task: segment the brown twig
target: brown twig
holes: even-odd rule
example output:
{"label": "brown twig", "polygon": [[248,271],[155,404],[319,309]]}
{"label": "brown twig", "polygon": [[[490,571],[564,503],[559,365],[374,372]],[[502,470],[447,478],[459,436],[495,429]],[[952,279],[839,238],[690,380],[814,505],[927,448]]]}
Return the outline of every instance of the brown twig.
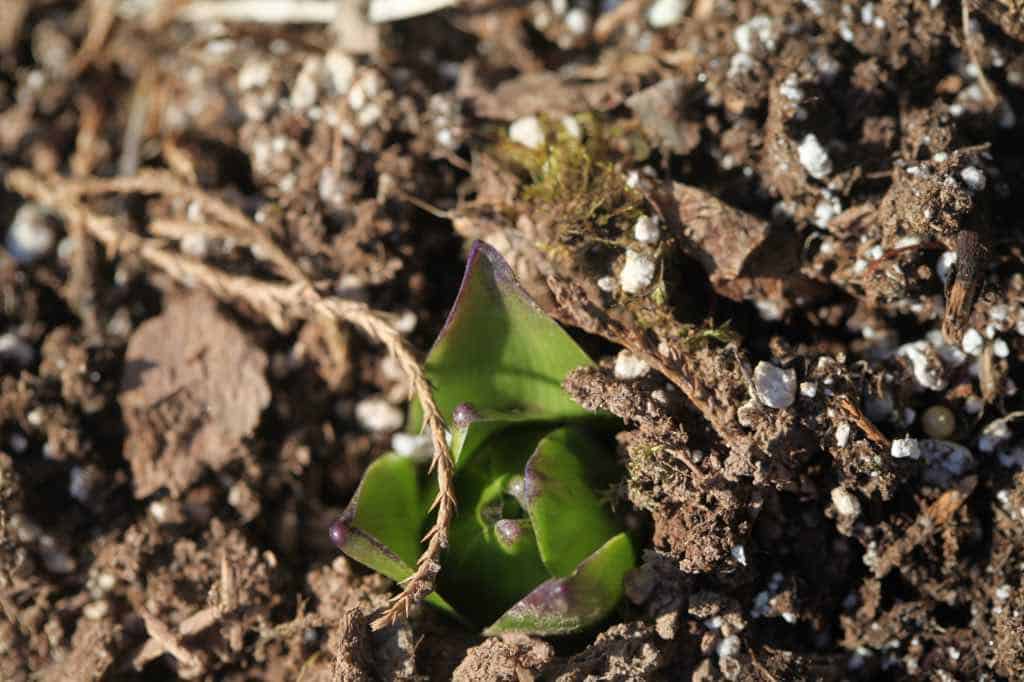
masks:
{"label": "brown twig", "polygon": [[990,106],[994,109],[999,105],[1001,98],[992,86],[983,69],[975,49],[971,40],[970,9],[968,0],[962,0],[961,5],[961,10],[962,28],[964,36],[964,42],[970,61],[975,67],[978,74],[977,79],[979,85],[986,97]]}
{"label": "brown twig", "polygon": [[[424,424],[431,434],[434,450],[430,471],[436,471],[439,489],[431,509],[437,509],[437,518],[423,540],[428,545],[420,557],[415,570],[387,611],[373,623],[376,628],[394,623],[431,592],[440,567],[439,558],[448,543],[448,529],[455,513],[455,499],[451,484],[454,476],[453,463],[445,436],[445,424],[433,396],[431,387],[413,351],[385,314],[374,310],[362,302],[322,296],[305,278],[285,285],[226,273],[202,262],[168,250],[162,242],[124,231],[113,218],[90,211],[80,200],[81,195],[112,192],[163,193],[174,191],[158,184],[172,181],[211,213],[244,229],[254,237],[260,233],[241,213],[194,187],[188,187],[169,174],[143,174],[127,178],[76,181],[58,178],[42,179],[23,169],[17,169],[7,174],[7,184],[12,190],[62,213],[69,222],[78,222],[111,253],[133,253],[177,280],[190,286],[201,285],[223,300],[246,303],[262,314],[277,328],[284,328],[288,321],[297,319],[320,319],[352,324],[373,340],[383,345],[398,363],[424,410]],[[276,247],[275,257],[283,267],[287,256]],[[282,269],[299,270],[291,263]]]}
{"label": "brown twig", "polygon": [[864,433],[868,439],[874,442],[881,447],[887,452],[891,449],[891,441],[875,426],[852,400],[847,395],[842,395],[837,398],[837,404],[848,416]]}
{"label": "brown twig", "polygon": [[[202,673],[204,667],[201,659],[193,652],[184,646],[179,639],[165,623],[143,606],[139,610],[147,631],[151,638],[135,658],[133,662],[136,669],[140,669],[155,656],[149,657],[151,649],[158,649],[157,657],[166,651],[180,663],[183,669],[179,670],[179,674],[185,678],[195,677]],[[149,646],[150,642],[156,642],[153,646]]]}

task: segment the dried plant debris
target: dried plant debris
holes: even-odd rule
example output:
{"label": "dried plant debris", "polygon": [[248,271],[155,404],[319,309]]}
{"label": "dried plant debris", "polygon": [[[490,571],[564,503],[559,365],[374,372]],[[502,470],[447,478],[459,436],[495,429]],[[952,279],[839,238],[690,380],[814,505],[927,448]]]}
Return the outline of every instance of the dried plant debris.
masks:
{"label": "dried plant debris", "polygon": [[[1018,679],[1024,677],[1024,396],[1024,251],[1016,192],[1024,181],[1019,129],[1024,112],[1024,8],[1018,0],[722,3],[678,0],[370,3],[295,2],[4,2],[0,27],[0,561],[0,679],[154,678],[351,680],[522,679]],[[531,297],[567,330],[595,364],[570,371],[562,388],[584,409],[611,413],[607,456],[621,466],[593,495],[627,529],[638,559],[621,584],[625,596],[601,622],[572,637],[486,636],[408,597],[394,604],[395,584],[336,555],[326,532],[375,463],[445,452],[444,424],[427,438],[406,423],[409,389],[431,396],[419,363],[446,319],[471,239],[482,239],[502,254]],[[419,577],[451,558],[442,532]],[[368,337],[341,322],[371,310]],[[473,505],[444,498],[450,514],[473,516]],[[398,622],[373,629],[385,611]]]}
{"label": "dried plant debris", "polygon": [[127,422],[126,458],[131,462],[135,495],[142,499],[164,487],[175,497],[181,496],[208,468],[216,471],[245,455],[244,439],[252,434],[271,396],[265,377],[267,358],[263,351],[255,347],[240,328],[217,311],[215,300],[203,294],[194,294],[170,301],[161,315],[141,325],[131,339],[125,353],[125,371],[119,400]]}

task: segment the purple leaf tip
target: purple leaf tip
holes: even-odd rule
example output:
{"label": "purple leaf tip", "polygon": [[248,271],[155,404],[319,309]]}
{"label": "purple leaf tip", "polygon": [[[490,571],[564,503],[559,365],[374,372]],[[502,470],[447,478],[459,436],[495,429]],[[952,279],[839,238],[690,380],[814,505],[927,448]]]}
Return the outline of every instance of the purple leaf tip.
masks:
{"label": "purple leaf tip", "polygon": [[457,428],[465,429],[472,423],[480,418],[479,412],[468,402],[462,402],[454,408],[452,420]]}
{"label": "purple leaf tip", "polygon": [[330,527],[329,532],[330,538],[333,544],[340,549],[344,546],[347,540],[349,532],[349,526],[341,519],[337,519]]}

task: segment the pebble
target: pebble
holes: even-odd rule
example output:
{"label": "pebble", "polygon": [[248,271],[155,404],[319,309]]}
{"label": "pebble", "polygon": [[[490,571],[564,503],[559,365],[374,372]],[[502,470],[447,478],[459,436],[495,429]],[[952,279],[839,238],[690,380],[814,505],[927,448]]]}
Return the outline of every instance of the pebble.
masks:
{"label": "pebble", "polygon": [[762,361],[756,365],[754,372],[754,384],[758,399],[766,406],[776,409],[784,409],[792,405],[795,399],[797,385],[795,369],[784,370],[770,363]]}
{"label": "pebble", "polygon": [[10,362],[19,367],[26,367],[32,364],[35,358],[35,352],[32,346],[27,343],[11,331],[0,335],[0,362]]}
{"label": "pebble", "polygon": [[619,281],[623,290],[630,294],[636,294],[644,290],[652,283],[656,268],[655,262],[649,256],[627,249],[625,263],[619,276]]}
{"label": "pebble", "polygon": [[545,143],[545,134],[540,122],[536,116],[527,116],[516,120],[509,126],[509,139],[516,143],[532,149],[541,149]]}
{"label": "pebble", "polygon": [[832,502],[839,516],[847,518],[855,518],[859,516],[862,509],[861,504],[857,496],[844,488],[840,486],[833,489],[830,494]]}
{"label": "pebble", "polygon": [[689,5],[689,0],[656,0],[649,8],[647,12],[647,20],[651,27],[657,29],[668,27],[679,23],[682,19]]}
{"label": "pebble", "polygon": [[962,339],[961,346],[964,352],[974,356],[980,355],[984,346],[984,338],[977,330],[972,328],[967,330],[964,334]]}
{"label": "pebble", "polygon": [[587,33],[591,24],[591,18],[589,13],[583,8],[575,7],[566,14],[564,19],[566,27],[570,33],[578,36]]}
{"label": "pebble", "polygon": [[817,385],[812,382],[801,382],[799,386],[800,393],[804,398],[812,399],[816,397],[817,393]]}
{"label": "pebble", "polygon": [[49,216],[42,207],[33,203],[24,203],[16,211],[8,230],[6,238],[6,247],[17,262],[25,264],[30,263],[46,255],[55,245],[56,237],[49,220]]}
{"label": "pebble", "polygon": [[607,293],[613,293],[617,287],[617,282],[615,278],[609,275],[605,275],[598,279],[596,283],[599,289]]}
{"label": "pebble", "polygon": [[391,445],[394,452],[400,456],[409,458],[415,461],[429,461],[433,456],[433,448],[432,439],[429,434],[413,434],[398,432],[392,436]]}
{"label": "pebble", "polygon": [[925,410],[922,416],[922,428],[929,437],[937,439],[947,439],[954,433],[956,426],[956,421],[954,413],[947,407],[943,405],[934,405]]}
{"label": "pebble", "polygon": [[404,413],[397,407],[380,398],[369,398],[357,403],[355,410],[355,418],[363,428],[371,432],[384,432],[398,430],[404,423]]}
{"label": "pebble", "polygon": [[739,653],[741,647],[741,643],[739,637],[735,635],[723,638],[719,643],[716,650],[719,657],[722,658],[732,657]]}
{"label": "pebble", "polygon": [[837,446],[841,448],[846,447],[849,441],[851,430],[850,424],[847,422],[840,422],[836,428],[835,437]]}
{"label": "pebble", "polygon": [[969,166],[961,170],[960,177],[971,191],[977,192],[985,189],[987,182],[986,176],[982,170],[975,166]]}
{"label": "pebble", "polygon": [[1003,358],[1009,357],[1010,353],[1009,347],[1006,341],[1000,338],[995,340],[993,343],[993,352],[996,357]]}
{"label": "pebble", "polygon": [[943,365],[939,355],[927,341],[920,340],[900,346],[897,352],[898,356],[906,358],[910,363],[915,382],[923,389],[938,391],[945,389],[947,382]]}
{"label": "pebble", "polygon": [[764,48],[770,51],[774,51],[776,44],[776,36],[772,18],[766,15],[757,15],[736,28],[732,34],[740,52],[746,54],[752,53],[756,46],[755,41],[759,42]]}
{"label": "pebble", "polygon": [[634,225],[634,235],[638,242],[648,244],[656,244],[660,238],[660,231],[656,219],[646,215],[638,218]]}
{"label": "pebble", "polygon": [[919,441],[914,438],[893,439],[891,446],[891,456],[900,459],[904,458],[919,459],[921,455],[921,451]]}
{"label": "pebble", "polygon": [[581,140],[583,136],[583,132],[580,123],[572,116],[566,115],[561,120],[561,125],[568,135],[577,140]]}
{"label": "pebble", "polygon": [[623,380],[630,380],[638,378],[646,374],[649,370],[648,364],[638,357],[627,351],[624,350],[619,352],[616,358],[614,366],[614,375],[616,379]]}
{"label": "pebble", "polygon": [[740,565],[745,566],[747,565],[747,558],[744,545],[740,544],[732,547],[730,551],[731,555]]}
{"label": "pebble", "polygon": [[833,167],[832,162],[827,151],[813,133],[806,134],[798,147],[798,155],[800,163],[811,176],[819,180],[825,179],[832,173]]}

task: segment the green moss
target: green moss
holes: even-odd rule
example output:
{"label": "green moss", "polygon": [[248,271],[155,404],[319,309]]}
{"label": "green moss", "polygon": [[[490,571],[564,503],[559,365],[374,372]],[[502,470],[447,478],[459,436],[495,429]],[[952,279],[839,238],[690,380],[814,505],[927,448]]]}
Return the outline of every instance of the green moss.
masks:
{"label": "green moss", "polygon": [[627,242],[623,237],[643,213],[643,195],[626,185],[625,175],[614,161],[618,155],[610,142],[623,134],[618,126],[605,124],[594,114],[579,114],[575,118],[582,132],[581,139],[569,134],[560,123],[542,119],[548,143],[541,149],[530,149],[504,138],[493,148],[495,155],[522,175],[524,179],[521,198],[558,216],[557,237],[561,244],[579,246],[601,244],[608,246],[622,246]]}

